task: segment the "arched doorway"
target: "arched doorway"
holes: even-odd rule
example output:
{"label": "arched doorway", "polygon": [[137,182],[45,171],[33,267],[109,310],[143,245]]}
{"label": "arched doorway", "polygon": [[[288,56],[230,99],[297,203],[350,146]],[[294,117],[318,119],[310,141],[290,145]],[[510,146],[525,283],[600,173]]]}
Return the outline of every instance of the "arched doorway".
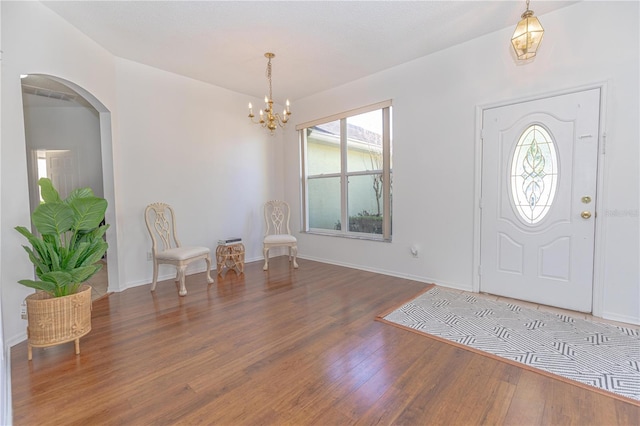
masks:
{"label": "arched doorway", "polygon": [[109,248],[105,259],[106,267],[89,282],[95,288],[94,297],[99,297],[109,291],[119,291],[117,245],[111,130],[111,116],[109,110],[94,96],[76,84],[50,75],[31,74],[21,77],[22,87],[26,145],[31,211],[41,202],[37,182],[40,177],[50,177],[63,197],[67,191],[76,187],[91,187],[95,194],[105,198],[109,204],[106,214],[106,221],[111,225],[106,235]]}

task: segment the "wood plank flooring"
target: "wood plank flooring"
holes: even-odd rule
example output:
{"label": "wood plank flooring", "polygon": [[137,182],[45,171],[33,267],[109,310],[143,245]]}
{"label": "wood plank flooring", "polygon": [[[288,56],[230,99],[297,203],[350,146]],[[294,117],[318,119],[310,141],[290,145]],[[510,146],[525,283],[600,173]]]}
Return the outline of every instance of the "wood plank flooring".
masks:
{"label": "wood plank flooring", "polygon": [[262,272],[262,262],[247,263],[244,277],[231,272],[208,287],[203,273],[187,277],[188,296],[180,298],[173,281],[160,282],[154,295],[147,284],[101,298],[93,304],[93,331],[81,340],[81,354],[75,357],[72,343],[45,349],[34,349],[33,361],[28,363],[25,342],[11,348],[14,425],[91,425],[114,424],[138,425],[201,424],[238,425],[390,425],[462,425],[485,424],[533,425],[565,424],[588,425],[640,425],[640,407],[373,320],[375,316],[402,303],[421,291],[426,284],[301,259],[299,270],[290,269],[285,256],[270,260],[270,271]]}

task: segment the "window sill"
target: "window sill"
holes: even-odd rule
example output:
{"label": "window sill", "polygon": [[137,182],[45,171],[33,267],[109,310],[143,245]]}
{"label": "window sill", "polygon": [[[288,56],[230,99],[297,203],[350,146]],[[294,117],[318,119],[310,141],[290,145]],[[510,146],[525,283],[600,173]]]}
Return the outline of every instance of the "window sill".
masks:
{"label": "window sill", "polygon": [[315,235],[334,237],[352,239],[372,241],[382,242],[386,242],[388,243],[393,242],[391,238],[386,240],[379,234],[346,233],[326,231],[320,230],[310,230],[308,231],[301,231],[302,234]]}

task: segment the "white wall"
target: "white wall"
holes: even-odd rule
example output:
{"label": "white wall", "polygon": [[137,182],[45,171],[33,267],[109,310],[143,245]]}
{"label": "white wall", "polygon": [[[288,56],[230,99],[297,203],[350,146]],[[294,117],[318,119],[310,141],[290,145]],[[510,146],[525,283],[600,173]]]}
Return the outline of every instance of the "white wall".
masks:
{"label": "white wall", "polygon": [[[117,190],[121,210],[119,220],[122,225],[124,268],[128,286],[149,283],[151,278],[151,262],[146,261],[146,253],[150,251],[150,239],[144,224],[143,213],[147,204],[160,201],[170,203],[176,212],[180,239],[183,244],[207,246],[214,251],[219,238],[234,235],[244,238],[247,261],[260,259],[263,229],[262,206],[267,199],[283,196],[282,181],[281,136],[272,137],[263,129],[250,123],[246,115],[246,105],[250,102],[258,103],[259,99],[251,99],[233,92],[119,58],[116,62],[120,144],[114,161],[119,183]],[[160,274],[174,274],[175,269],[168,266]],[[205,270],[202,263],[191,270]]]}
{"label": "white wall", "polygon": [[[540,17],[545,30],[545,37],[536,60],[526,65],[515,65],[509,43],[513,28],[508,28],[334,89],[296,101],[296,124],[388,99],[393,99],[393,144],[394,154],[393,243],[387,243],[298,234],[301,257],[347,265],[467,290],[471,290],[474,276],[473,257],[474,216],[477,206],[474,196],[476,125],[476,106],[528,97],[600,82],[607,82],[605,105],[606,155],[604,161],[603,211],[599,212],[598,225],[602,230],[604,244],[599,248],[600,280],[604,283],[603,316],[640,324],[639,229],[638,225],[639,185],[638,119],[639,115],[639,57],[638,2],[583,2]],[[286,192],[288,200],[299,200],[298,151],[287,151]],[[414,243],[420,247],[419,259],[413,259],[408,248]],[[286,144],[296,144],[295,136],[287,136]]]}

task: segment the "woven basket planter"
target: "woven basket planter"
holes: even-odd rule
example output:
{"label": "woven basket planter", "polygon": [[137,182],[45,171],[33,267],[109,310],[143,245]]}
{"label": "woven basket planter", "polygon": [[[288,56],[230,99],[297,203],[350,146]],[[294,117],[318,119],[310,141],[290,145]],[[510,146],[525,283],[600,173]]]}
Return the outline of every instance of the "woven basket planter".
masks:
{"label": "woven basket planter", "polygon": [[28,342],[28,359],[32,360],[32,347],[47,347],[69,342],[75,340],[75,353],[80,354],[79,339],[91,331],[91,286],[84,284],[76,294],[60,297],[53,297],[47,293],[40,291],[26,297],[28,324],[27,330]]}

